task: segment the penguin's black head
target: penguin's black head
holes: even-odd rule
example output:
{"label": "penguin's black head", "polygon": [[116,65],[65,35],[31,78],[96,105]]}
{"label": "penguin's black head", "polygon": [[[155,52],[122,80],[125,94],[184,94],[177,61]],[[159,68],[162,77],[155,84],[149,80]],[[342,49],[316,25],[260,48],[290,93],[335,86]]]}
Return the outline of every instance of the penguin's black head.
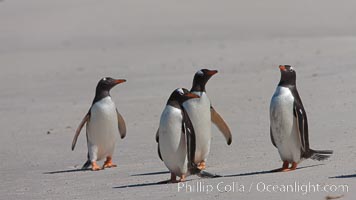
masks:
{"label": "penguin's black head", "polygon": [[296,82],[296,73],[294,69],[289,65],[281,65],[279,66],[281,73],[281,78],[279,84],[279,86],[285,86],[289,85],[291,86],[295,86]]}
{"label": "penguin's black head", "polygon": [[218,71],[216,70],[202,69],[198,71],[195,74],[193,81],[193,83],[191,91],[197,91],[201,92],[205,91],[205,86],[208,81],[214,74],[218,73]]}
{"label": "penguin's black head", "polygon": [[103,78],[98,82],[97,87],[97,91],[100,90],[110,91],[110,89],[111,89],[118,84],[125,82],[127,81],[124,79],[114,79],[110,77],[106,77],[104,78]]}
{"label": "penguin's black head", "polygon": [[97,85],[96,90],[95,99],[94,97],[93,103],[94,103],[108,96],[110,96],[110,90],[115,86],[118,84],[125,82],[127,81],[124,79],[114,79],[110,77],[105,77],[100,80]]}
{"label": "penguin's black head", "polygon": [[179,88],[175,90],[174,90],[169,98],[168,103],[166,103],[171,105],[175,103],[174,102],[179,104],[180,105],[184,103],[186,101],[193,98],[199,98],[199,96],[195,94],[188,91],[187,89],[183,88]]}

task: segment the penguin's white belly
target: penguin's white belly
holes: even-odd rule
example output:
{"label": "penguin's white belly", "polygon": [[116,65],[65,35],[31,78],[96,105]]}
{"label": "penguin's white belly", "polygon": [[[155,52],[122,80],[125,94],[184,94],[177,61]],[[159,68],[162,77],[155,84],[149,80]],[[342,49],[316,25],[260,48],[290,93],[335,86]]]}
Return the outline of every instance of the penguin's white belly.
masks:
{"label": "penguin's white belly", "polygon": [[87,130],[88,148],[90,160],[101,160],[108,156],[112,156],[114,151],[116,138],[118,134],[118,122],[115,104],[110,97],[107,97],[97,102],[92,106],[90,120],[87,124]]}
{"label": "penguin's white belly", "polygon": [[184,134],[182,131],[182,121],[183,119],[181,110],[177,108],[167,105],[163,112],[160,120],[159,133],[159,145],[162,158],[165,164],[170,171],[178,176],[183,175],[187,173],[187,152],[186,139]]}
{"label": "penguin's white belly", "polygon": [[301,158],[301,144],[297,124],[297,120],[293,113],[294,102],[294,98],[291,92],[288,88],[278,86],[272,98],[270,108],[270,117],[272,133],[275,143],[277,147],[282,160],[290,162],[300,162]]}
{"label": "penguin's white belly", "polygon": [[199,163],[206,160],[209,154],[212,135],[211,132],[211,116],[210,105],[211,107],[210,101],[205,92],[201,93],[202,92],[192,92],[200,96],[200,98],[192,99],[186,101],[183,105],[188,114],[191,121],[192,122],[196,137],[196,144],[195,163]]}

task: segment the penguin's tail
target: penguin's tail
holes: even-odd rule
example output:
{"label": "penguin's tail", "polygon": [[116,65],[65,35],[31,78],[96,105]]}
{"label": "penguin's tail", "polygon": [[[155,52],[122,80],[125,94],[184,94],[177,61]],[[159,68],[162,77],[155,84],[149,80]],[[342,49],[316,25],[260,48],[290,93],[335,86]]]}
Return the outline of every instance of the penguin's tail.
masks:
{"label": "penguin's tail", "polygon": [[314,160],[321,161],[326,160],[330,157],[333,152],[332,150],[314,150],[310,149],[310,158]]}
{"label": "penguin's tail", "polygon": [[90,160],[87,160],[82,167],[82,169],[88,169],[91,164]]}
{"label": "penguin's tail", "polygon": [[89,153],[88,151],[87,156],[87,160],[82,167],[82,169],[88,169],[91,164]]}

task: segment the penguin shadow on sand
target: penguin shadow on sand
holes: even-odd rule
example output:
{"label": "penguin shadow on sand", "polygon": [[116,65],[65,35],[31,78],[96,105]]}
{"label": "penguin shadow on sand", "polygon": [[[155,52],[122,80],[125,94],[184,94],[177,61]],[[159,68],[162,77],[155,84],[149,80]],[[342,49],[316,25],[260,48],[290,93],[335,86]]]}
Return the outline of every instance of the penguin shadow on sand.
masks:
{"label": "penguin shadow on sand", "polygon": [[80,168],[81,169],[77,169],[63,170],[55,171],[45,172],[42,174],[56,174],[69,173],[82,172],[87,171],[91,171],[91,169],[87,168],[88,169],[84,169]]}
{"label": "penguin shadow on sand", "polygon": [[[258,175],[269,174],[278,173],[282,173],[284,172],[280,172],[279,169],[272,169],[274,170],[269,170],[253,172],[244,173],[228,175],[224,175],[223,177],[238,177],[249,176]],[[325,164],[316,164],[314,165],[307,166],[301,167],[297,167],[296,170],[306,169],[307,168],[315,167],[320,166]]]}
{"label": "penguin shadow on sand", "polygon": [[[273,169],[275,170],[269,170],[253,172],[244,173],[236,174],[224,175],[212,174],[208,172],[204,171],[202,171],[196,176],[198,176],[205,179],[206,178],[224,178],[237,177],[250,176],[267,174],[282,173],[277,170]],[[132,188],[150,186],[158,185],[169,184],[169,180],[164,180],[164,181],[145,183],[141,183],[126,185],[114,187],[112,188],[115,189]],[[157,172],[152,172],[130,175],[135,177],[140,176],[152,176],[165,174],[169,174],[171,172],[169,171],[161,171]],[[306,169],[306,168],[317,167],[325,164],[316,164],[314,165],[306,166],[302,167],[298,167],[297,170]],[[356,173],[355,175],[346,176],[334,177],[330,177],[333,178],[349,178],[356,177]],[[186,180],[186,182],[197,180],[194,178]]]}
{"label": "penguin shadow on sand", "polygon": [[[117,189],[130,188],[142,187],[149,186],[160,185],[164,184],[168,184],[167,181],[161,181],[157,182],[141,183],[126,185],[125,185],[113,187],[113,189]],[[163,171],[159,172],[153,172],[137,174],[132,175],[130,175],[135,177],[140,176],[152,176],[165,174],[169,174],[171,172],[167,171]]]}
{"label": "penguin shadow on sand", "polygon": [[[275,170],[269,170],[253,172],[235,174],[225,175],[212,174],[208,172],[204,171],[202,171],[196,176],[203,178],[203,179],[210,178],[224,178],[237,177],[250,176],[267,174],[282,173],[284,173],[277,170],[273,169]],[[113,189],[117,189],[132,188],[150,186],[158,185],[169,184],[169,180],[164,180],[164,181],[145,183],[141,183],[126,185],[113,187]],[[133,176],[152,176],[157,175],[168,174],[171,172],[169,171],[161,171],[159,172],[152,172],[130,175]],[[317,167],[325,164],[316,164],[314,165],[306,166],[302,167],[298,167],[297,170],[300,170],[313,167]],[[330,177],[333,178],[349,178],[356,177],[356,173],[355,175],[346,176],[338,177]],[[187,182],[196,180],[197,179],[193,178],[185,181]]]}
{"label": "penguin shadow on sand", "polygon": [[171,172],[169,171],[162,171],[158,172],[150,172],[146,173],[136,174],[130,175],[133,176],[135,177],[136,176],[148,176],[155,175],[168,174]]}
{"label": "penguin shadow on sand", "polygon": [[125,185],[121,186],[113,187],[113,189],[119,189],[132,188],[141,187],[150,186],[159,185],[166,184],[168,183],[156,182],[152,182],[150,183],[145,183],[137,184]]}
{"label": "penguin shadow on sand", "polygon": [[[164,181],[145,183],[141,183],[126,185],[121,186],[113,187],[113,189],[117,189],[132,188],[149,186],[160,185],[171,184],[173,183],[169,181],[171,180],[164,180]],[[194,174],[201,178],[205,179],[210,178],[218,178],[225,177],[220,175],[210,173],[205,171],[201,171],[197,174]],[[138,174],[130,175],[133,176],[152,176],[157,175],[168,174],[171,172],[169,171],[163,171],[159,172],[153,172]],[[184,181],[187,182],[197,180],[194,178],[190,179]]]}
{"label": "penguin shadow on sand", "polygon": [[332,179],[343,179],[352,178],[356,178],[356,173],[354,174],[346,175],[342,175],[331,177],[328,178]]}

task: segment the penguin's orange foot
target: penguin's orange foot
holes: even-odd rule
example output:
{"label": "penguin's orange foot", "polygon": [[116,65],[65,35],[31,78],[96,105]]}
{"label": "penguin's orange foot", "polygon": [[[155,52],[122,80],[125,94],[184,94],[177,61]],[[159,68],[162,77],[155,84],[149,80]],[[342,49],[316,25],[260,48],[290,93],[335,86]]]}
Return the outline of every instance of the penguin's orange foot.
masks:
{"label": "penguin's orange foot", "polygon": [[292,165],[289,169],[288,166],[289,168],[289,164],[286,160],[283,164],[283,167],[278,171],[281,172],[287,172],[291,171],[296,170],[297,166],[297,163],[296,162],[292,162]]}
{"label": "penguin's orange foot", "polygon": [[107,159],[104,163],[103,168],[108,168],[117,167],[117,165],[115,164],[113,164],[112,159],[111,157],[107,157]]}
{"label": "penguin's orange foot", "polygon": [[101,170],[100,165],[99,167],[95,161],[91,163],[92,165],[91,171],[92,169],[92,171],[96,171]]}
{"label": "penguin's orange foot", "polygon": [[203,161],[199,163],[197,167],[197,168],[201,170],[205,170],[206,169],[206,165],[205,161]]}
{"label": "penguin's orange foot", "polygon": [[289,162],[288,161],[284,161],[282,167],[279,171],[280,172],[286,172],[290,171],[289,166]]}
{"label": "penguin's orange foot", "polygon": [[186,180],[186,176],[184,175],[183,174],[180,178],[179,182],[185,182]]}
{"label": "penguin's orange foot", "polygon": [[292,162],[292,167],[291,165],[290,171],[296,170],[297,166],[297,163],[296,162]]}
{"label": "penguin's orange foot", "polygon": [[103,166],[103,168],[110,168],[117,167],[117,165],[112,163],[112,162],[107,163],[105,162]]}
{"label": "penguin's orange foot", "polygon": [[272,172],[286,172],[291,171],[289,168],[289,162],[288,161],[284,161],[283,164],[282,168],[277,168],[279,169],[272,170]]}

